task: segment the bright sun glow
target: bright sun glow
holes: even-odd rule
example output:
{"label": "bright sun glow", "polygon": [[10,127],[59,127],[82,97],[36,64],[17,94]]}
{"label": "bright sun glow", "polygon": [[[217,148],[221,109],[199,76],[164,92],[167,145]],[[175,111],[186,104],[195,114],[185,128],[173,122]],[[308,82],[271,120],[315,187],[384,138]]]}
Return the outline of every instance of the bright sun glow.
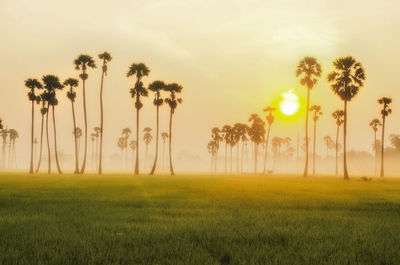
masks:
{"label": "bright sun glow", "polygon": [[298,111],[300,106],[299,101],[299,99],[297,95],[293,93],[293,90],[289,90],[288,92],[284,92],[281,96],[282,99],[281,100],[279,104],[279,110],[285,115],[289,116],[293,115]]}

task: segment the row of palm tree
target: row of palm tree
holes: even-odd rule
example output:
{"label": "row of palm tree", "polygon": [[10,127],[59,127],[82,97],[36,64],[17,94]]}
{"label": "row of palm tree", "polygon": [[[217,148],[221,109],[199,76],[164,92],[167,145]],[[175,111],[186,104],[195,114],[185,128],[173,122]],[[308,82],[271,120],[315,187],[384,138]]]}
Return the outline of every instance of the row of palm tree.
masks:
{"label": "row of palm tree", "polygon": [[19,137],[19,133],[14,129],[4,129],[1,118],[0,121],[0,136],[2,139],[2,148],[0,164],[0,168],[6,168],[7,152],[7,138],[9,138],[8,145],[8,163],[7,168],[11,169],[12,168],[16,168],[17,166],[16,151],[15,145],[16,147],[16,141]]}

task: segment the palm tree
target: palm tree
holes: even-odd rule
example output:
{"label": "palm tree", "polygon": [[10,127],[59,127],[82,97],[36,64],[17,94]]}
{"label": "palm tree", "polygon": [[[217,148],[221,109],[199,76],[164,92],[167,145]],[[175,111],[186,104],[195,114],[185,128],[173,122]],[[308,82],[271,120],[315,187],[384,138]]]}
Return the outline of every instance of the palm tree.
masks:
{"label": "palm tree", "polygon": [[364,81],[366,78],[365,71],[362,66],[360,62],[357,62],[351,55],[346,57],[341,57],[336,59],[333,63],[335,70],[328,74],[327,79],[330,84],[331,82],[331,88],[335,94],[339,96],[344,102],[344,123],[343,128],[344,132],[343,137],[344,137],[343,146],[343,157],[344,179],[348,181],[349,177],[347,167],[347,154],[346,150],[347,146],[347,103],[352,100],[353,97],[356,96],[359,91],[359,89],[363,87]]}
{"label": "palm tree", "polygon": [[384,177],[384,144],[385,126],[386,118],[390,113],[391,115],[392,110],[389,105],[390,104],[392,103],[392,99],[387,97],[383,97],[378,100],[378,102],[381,106],[382,104],[381,116],[382,114],[382,125],[381,152],[381,166],[380,177]]}
{"label": "palm tree", "polygon": [[92,168],[97,168],[94,161],[95,159],[94,148],[96,147],[94,147],[96,139],[96,133],[91,133],[91,139],[90,137],[91,141],[91,147],[92,145],[91,152],[91,158],[92,158],[91,160]]}
{"label": "palm tree", "polygon": [[[75,115],[74,104],[76,96],[76,92],[73,89],[78,86],[78,80],[73,78],[69,78],[64,81],[64,86],[69,86],[70,88],[68,92],[67,90],[67,97],[71,100],[72,112],[73,119],[73,123],[74,133],[76,130],[76,120]],[[78,151],[77,138],[77,137],[74,137],[75,158],[75,169],[74,173],[77,174],[79,173]]]}
{"label": "palm tree", "polygon": [[213,142],[214,149],[215,147],[214,162],[214,168],[211,170],[217,171],[217,167],[219,146],[220,143],[223,139],[224,138],[220,135],[221,131],[218,127],[213,127],[211,131],[211,138],[214,143]]}
{"label": "palm tree", "polygon": [[287,141],[289,144],[291,140],[289,137],[289,140],[286,140],[284,138],[278,137],[273,137],[271,143],[272,141],[272,150],[274,154],[274,162],[276,159],[276,167],[279,168],[280,164],[281,148],[282,144],[286,143],[286,141]]}
{"label": "palm tree", "polygon": [[99,137],[101,137],[101,128],[97,126],[95,128],[94,126],[94,131],[96,142],[96,147],[95,160],[96,168],[100,167],[99,166]]}
{"label": "palm tree", "polygon": [[224,125],[222,128],[221,132],[223,133],[223,138],[225,142],[225,173],[227,173],[227,146],[230,145],[231,145],[232,137],[232,127],[229,125]]}
{"label": "palm tree", "polygon": [[335,146],[335,155],[336,163],[335,174],[338,175],[338,160],[339,142],[338,144],[339,132],[340,127],[344,122],[344,111],[342,110],[337,110],[332,113],[332,117],[335,119],[337,127],[336,137]]}
{"label": "palm tree", "polygon": [[62,90],[63,86],[60,82],[58,77],[54,75],[44,75],[42,79],[44,86],[49,96],[48,101],[48,105],[52,106],[53,129],[54,135],[54,147],[56,162],[58,173],[62,174],[62,172],[60,166],[58,157],[57,144],[56,124],[55,119],[55,106],[58,105],[58,100],[56,97],[56,90]]}
{"label": "palm tree", "polygon": [[87,70],[88,66],[90,68],[96,68],[96,66],[95,62],[91,56],[80,54],[74,61],[75,69],[77,70],[81,70],[81,74],[78,76],[82,79],[83,89],[83,100],[84,112],[85,134],[84,156],[82,166],[80,173],[83,174],[85,171],[86,164],[87,150],[87,142],[88,134],[87,121],[86,100],[86,91],[85,84],[88,77]]}
{"label": "palm tree", "polygon": [[270,128],[274,121],[274,117],[272,113],[276,110],[276,109],[271,106],[267,106],[263,111],[268,113],[266,117],[266,119],[268,123],[268,128],[266,142],[265,148],[264,165],[263,171],[264,175],[266,173],[267,163],[268,149],[268,145],[270,134]]}
{"label": "palm tree", "polygon": [[323,139],[327,149],[326,158],[328,158],[329,154],[329,150],[333,148],[332,147],[336,146],[335,145],[335,143],[334,143],[332,138],[330,137],[332,136],[326,135]]}
{"label": "palm tree", "polygon": [[122,130],[122,134],[125,140],[125,147],[126,151],[125,149],[126,161],[126,169],[127,171],[128,158],[127,147],[128,139],[131,133],[131,132],[130,128],[125,128]]}
{"label": "palm tree", "polygon": [[216,153],[218,148],[218,143],[214,140],[210,140],[207,146],[208,151],[211,155],[211,166],[210,171],[212,172],[214,168],[215,158]]}
{"label": "palm tree", "polygon": [[313,146],[313,175],[315,175],[316,149],[316,124],[319,118],[322,114],[321,107],[320,105],[313,105],[309,110],[310,112],[314,112],[313,117],[314,125],[314,129]]}
{"label": "palm tree", "polygon": [[242,124],[243,130],[243,132],[241,136],[242,145],[241,166],[241,173],[243,173],[243,162],[245,150],[245,146],[246,147],[247,163],[248,165],[248,161],[247,144],[248,140],[249,140],[247,136],[248,136],[249,129],[250,129],[248,125],[246,124]]}
{"label": "palm tree", "polygon": [[40,143],[40,147],[38,163],[36,169],[36,173],[39,171],[41,163],[42,155],[43,138],[44,126],[44,118],[48,111],[48,108],[46,104],[48,102],[46,101],[47,95],[46,91],[45,91],[41,93],[41,95],[37,97],[38,102],[40,102],[42,103],[41,110],[41,124]]}
{"label": "palm tree", "polygon": [[307,87],[307,107],[306,112],[305,133],[306,145],[305,149],[306,153],[305,163],[305,167],[303,176],[307,178],[308,172],[308,149],[309,151],[308,144],[308,116],[310,101],[310,90],[316,85],[317,81],[317,77],[320,77],[322,71],[321,66],[318,62],[316,58],[307,56],[302,59],[299,63],[297,67],[296,76],[303,76],[300,80],[300,84]]}
{"label": "palm tree", "polygon": [[134,167],[134,153],[137,147],[137,145],[136,141],[132,140],[129,145],[132,151],[132,167]]}
{"label": "palm tree", "polygon": [[107,63],[112,60],[110,53],[106,52],[104,52],[98,55],[98,56],[100,60],[103,60],[102,73],[101,79],[100,96],[100,109],[101,113],[100,132],[100,147],[99,164],[98,173],[102,175],[102,160],[103,140],[103,124],[104,126],[103,114],[104,110],[103,109],[103,84],[104,78],[107,74]]}
{"label": "palm tree", "polygon": [[[141,81],[142,77],[147,76],[150,72],[149,68],[143,63],[132,63],[128,70],[127,77],[133,76],[137,77],[133,88],[130,89],[131,97],[135,99],[136,117],[136,142],[139,143],[139,111],[143,106],[141,101],[141,97],[148,97],[148,92]],[[135,172],[137,176],[139,173],[139,144],[136,149]]]}
{"label": "palm tree", "polygon": [[7,129],[3,129],[0,131],[0,135],[2,138],[2,153],[1,168],[5,168],[6,164],[6,150],[7,138],[9,134],[9,130],[6,128]]}
{"label": "palm tree", "polygon": [[9,162],[8,166],[10,169],[13,168],[13,165],[16,165],[16,161],[15,146],[15,141],[19,136],[18,132],[14,129],[10,129],[9,132],[9,136],[10,140],[9,145],[9,158],[8,162]]}
{"label": "palm tree", "polygon": [[151,170],[150,175],[153,175],[155,171],[157,162],[158,155],[159,137],[159,107],[163,104],[163,100],[161,97],[161,91],[164,90],[165,84],[163,81],[158,80],[151,83],[148,88],[150,91],[154,92],[154,98],[153,103],[156,107],[156,150],[154,162]]}
{"label": "palm tree", "polygon": [[80,144],[80,139],[82,135],[82,129],[80,127],[76,127],[76,128],[73,132],[73,134],[77,142],[77,154],[78,160],[79,162]]}
{"label": "palm tree", "polygon": [[169,105],[170,109],[169,131],[169,153],[170,167],[171,175],[174,175],[174,173],[172,161],[172,118],[178,105],[182,103],[182,99],[177,97],[176,93],[181,93],[181,92],[183,88],[182,86],[176,83],[172,83],[165,86],[164,90],[169,93],[169,97],[165,99],[165,102]]}
{"label": "palm tree", "polygon": [[163,132],[161,135],[163,142],[163,156],[162,165],[163,169],[165,166],[165,162],[164,164],[165,158],[165,147],[166,139],[169,138],[169,137],[167,132]]}
{"label": "palm tree", "polygon": [[372,120],[369,125],[373,130],[374,132],[374,142],[375,160],[375,167],[374,165],[375,170],[375,174],[376,176],[377,159],[377,151],[378,153],[377,144],[377,135],[378,127],[381,126],[382,126],[382,124],[379,119],[376,118]]}
{"label": "palm tree", "polygon": [[143,137],[143,141],[144,141],[146,146],[145,157],[145,167],[146,167],[148,155],[148,146],[151,142],[153,138],[151,134],[152,129],[149,127],[145,127],[143,131],[144,133]]}
{"label": "palm tree", "polygon": [[36,165],[37,151],[37,147],[38,141],[36,137],[35,137],[33,142],[34,144],[34,160],[33,158],[34,162],[34,168]]}
{"label": "palm tree", "polygon": [[243,167],[243,160],[244,144],[244,140],[247,140],[246,133],[247,135],[248,126],[245,124],[241,123],[237,123],[234,125],[235,133],[235,137],[238,138],[234,140],[237,142],[237,173],[239,173],[239,142],[242,141],[242,149],[241,154],[242,152],[241,161],[241,170]]}
{"label": "palm tree", "polygon": [[35,173],[33,171],[33,149],[34,129],[34,103],[38,101],[38,97],[35,93],[35,88],[40,89],[42,88],[42,84],[36,79],[32,79],[30,78],[26,80],[25,81],[25,86],[29,89],[28,96],[28,97],[31,102],[31,151],[30,164],[30,168],[29,173],[31,174]]}
{"label": "palm tree", "polygon": [[121,150],[121,169],[122,171],[123,157],[123,151],[126,147],[126,138],[122,136],[123,137],[119,137],[117,144],[118,148],[122,149]]}
{"label": "palm tree", "polygon": [[265,122],[256,114],[252,114],[249,119],[248,121],[253,123],[251,125],[248,133],[252,142],[254,143],[254,172],[256,175],[257,171],[257,163],[258,145],[262,143],[264,141],[265,135],[265,131],[266,133],[264,126],[265,126]]}

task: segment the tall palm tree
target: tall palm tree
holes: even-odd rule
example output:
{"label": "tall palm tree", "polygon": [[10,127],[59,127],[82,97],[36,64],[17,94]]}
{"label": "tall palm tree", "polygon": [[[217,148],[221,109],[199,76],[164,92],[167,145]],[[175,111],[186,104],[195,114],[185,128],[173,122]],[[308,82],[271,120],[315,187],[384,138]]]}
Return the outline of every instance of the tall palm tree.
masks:
{"label": "tall palm tree", "polygon": [[6,165],[6,152],[7,138],[9,134],[9,130],[6,128],[7,129],[3,129],[0,131],[0,135],[2,138],[2,153],[1,164],[1,168],[3,168],[4,169]]}
{"label": "tall palm tree", "polygon": [[118,140],[117,145],[119,149],[120,147],[121,153],[121,169],[122,171],[123,159],[123,151],[126,147],[126,138],[122,136],[123,137],[119,137]]}
{"label": "tall palm tree", "polygon": [[128,159],[127,146],[128,140],[131,133],[132,133],[130,128],[124,128],[122,131],[122,136],[124,137],[126,145],[125,146],[126,164],[126,171],[127,169]]}
{"label": "tall palm tree", "polygon": [[162,168],[166,167],[165,166],[165,145],[166,141],[169,137],[168,133],[167,132],[163,132],[161,135],[163,142],[163,153]]}
{"label": "tall palm tree", "polygon": [[91,57],[92,56],[80,54],[74,61],[75,69],[77,70],[81,70],[81,74],[78,76],[82,79],[83,89],[83,96],[84,118],[84,122],[85,128],[84,126],[85,134],[84,155],[82,166],[80,172],[82,175],[85,171],[86,164],[87,150],[87,141],[88,135],[87,120],[86,99],[86,86],[85,88],[86,81],[88,77],[87,70],[87,68],[96,68],[95,60]]}
{"label": "tall palm tree", "polygon": [[220,142],[224,139],[223,138],[221,135],[221,131],[218,127],[214,127],[211,131],[211,138],[214,143],[213,142],[213,146],[215,150],[214,158],[214,164],[213,162],[214,167],[213,169],[215,173],[217,170],[218,156],[219,146]]}
{"label": "tall palm tree", "polygon": [[94,130],[95,137],[96,143],[96,147],[95,160],[96,170],[99,166],[99,139],[101,136],[101,127],[96,126],[93,130]]}
{"label": "tall palm tree", "polygon": [[381,106],[382,105],[381,113],[382,119],[382,125],[381,152],[381,166],[380,177],[384,177],[384,142],[385,128],[386,118],[390,113],[391,115],[392,110],[389,105],[390,104],[392,103],[392,99],[387,97],[383,97],[378,100],[378,102]]}
{"label": "tall palm tree", "polygon": [[211,157],[211,165],[210,172],[214,172],[213,171],[215,167],[214,165],[215,163],[215,158],[217,151],[218,147],[218,143],[214,140],[210,140],[207,146],[208,152],[210,153]]}
{"label": "tall palm tree", "polygon": [[242,124],[243,134],[241,136],[242,145],[241,158],[241,173],[243,173],[243,162],[245,150],[246,148],[247,163],[248,165],[248,158],[247,145],[249,140],[247,136],[250,128],[247,124]]}
{"label": "tall palm tree", "polygon": [[76,127],[76,128],[73,132],[74,137],[76,138],[77,144],[77,153],[78,161],[79,161],[80,145],[80,139],[82,136],[82,129],[80,127]]}
{"label": "tall palm tree", "polygon": [[52,106],[53,129],[54,135],[54,149],[57,169],[60,174],[62,173],[58,157],[57,144],[56,124],[55,117],[55,106],[58,105],[58,100],[56,96],[56,90],[62,90],[63,86],[60,82],[58,77],[54,75],[44,75],[42,79],[45,88],[49,96],[48,101],[48,105]]}
{"label": "tall palm tree", "polygon": [[46,98],[47,98],[47,94],[46,91],[43,91],[37,98],[38,102],[42,104],[41,109],[41,123],[40,142],[40,146],[39,157],[37,165],[35,172],[37,173],[39,171],[41,163],[42,155],[43,140],[44,124],[44,118],[48,111],[47,103]]}
{"label": "tall palm tree", "polygon": [[377,135],[378,127],[381,126],[382,126],[382,124],[379,119],[376,118],[372,120],[369,125],[373,130],[374,132],[374,142],[375,160],[375,167],[374,165],[375,170],[375,174],[376,176],[377,159],[377,155],[378,151],[377,146]]}
{"label": "tall palm tree", "polygon": [[229,125],[224,125],[222,128],[221,132],[223,133],[223,136],[222,136],[225,142],[225,173],[227,173],[227,148],[228,144],[229,146],[231,145],[232,137],[232,127]]}
{"label": "tall palm tree", "polygon": [[[148,97],[148,91],[144,86],[142,80],[141,82],[142,77],[147,76],[150,72],[149,68],[143,63],[132,63],[127,73],[127,77],[133,76],[136,77],[136,80],[133,88],[130,89],[131,97],[135,99],[136,117],[136,142],[139,143],[139,112],[143,105],[141,101],[141,97]],[[139,144],[136,149],[135,172],[137,176],[139,173]]]}
{"label": "tall palm tree", "polygon": [[290,137],[289,140],[285,140],[284,138],[279,137],[275,136],[277,137],[273,137],[271,143],[272,141],[272,150],[274,154],[274,163],[275,165],[279,170],[280,166],[281,148],[282,144],[286,143],[286,142],[290,143]]}
{"label": "tall palm tree", "polygon": [[159,141],[159,107],[163,104],[163,100],[161,97],[161,91],[164,90],[165,84],[163,81],[158,80],[151,83],[148,88],[150,91],[154,92],[154,98],[153,103],[156,107],[156,150],[154,162],[151,170],[150,175],[153,175],[155,171],[158,157]]}
{"label": "tall palm tree", "polygon": [[[78,85],[78,80],[73,78],[69,78],[64,81],[64,86],[69,86],[70,88],[68,92],[67,90],[67,96],[71,101],[72,111],[73,123],[74,133],[76,130],[76,122],[74,104],[76,96],[76,92],[74,90]],[[74,173],[77,174],[79,173],[79,169],[78,152],[77,137],[74,137],[75,158],[75,168]]]}
{"label": "tall palm tree", "polygon": [[34,159],[33,157],[34,163],[34,168],[36,165],[37,151],[37,147],[38,141],[36,137],[35,137],[33,142],[34,144]]}
{"label": "tall palm tree", "polygon": [[343,157],[344,179],[348,181],[349,177],[347,167],[347,150],[346,152],[347,144],[347,106],[348,102],[352,100],[363,86],[365,81],[366,77],[365,71],[360,62],[357,62],[351,55],[346,57],[341,57],[336,59],[333,63],[335,70],[328,74],[327,79],[330,84],[331,82],[331,88],[334,93],[340,97],[340,99],[344,101],[344,120],[343,131],[344,129],[343,138],[344,136],[343,145]]}
{"label": "tall palm tree", "polygon": [[235,140],[237,143],[237,159],[236,163],[237,167],[237,173],[239,173],[239,142],[242,141],[242,150],[241,165],[242,168],[243,164],[243,152],[244,150],[243,139],[246,138],[247,131],[248,127],[246,124],[240,123],[236,123],[234,126],[235,131],[235,135],[236,139]]}
{"label": "tall palm tree", "polygon": [[166,85],[164,89],[167,92],[169,92],[169,97],[165,99],[165,102],[169,105],[170,109],[169,130],[169,151],[170,169],[171,175],[175,175],[174,174],[172,159],[172,118],[178,105],[182,103],[182,99],[177,97],[177,93],[181,93],[181,92],[183,88],[182,86],[176,83],[173,83]]}
{"label": "tall palm tree", "polygon": [[151,134],[152,129],[149,127],[145,127],[143,130],[144,134],[143,137],[143,141],[144,141],[146,146],[145,157],[145,168],[147,164],[146,161],[147,163],[148,153],[148,146],[151,142],[153,138]]}
{"label": "tall palm tree", "polygon": [[332,136],[326,135],[323,139],[327,149],[326,158],[328,158],[329,154],[329,150],[333,148],[332,147],[334,148],[335,144],[333,141],[334,140],[330,137]]}
{"label": "tall palm tree", "polygon": [[[43,109],[42,109],[46,116],[46,138],[47,150],[48,168],[48,172],[50,175],[51,171],[51,152],[50,147],[49,130],[48,126],[49,122],[48,123],[49,112],[50,102],[52,99],[51,85],[50,87],[49,85],[50,89],[46,89],[46,87],[44,91],[41,95],[41,99],[43,103],[44,101],[45,107],[44,111]],[[40,161],[38,167],[39,170],[40,165]],[[42,80],[43,82],[43,77]]]}
{"label": "tall palm tree", "polygon": [[338,175],[338,160],[339,142],[338,142],[340,126],[344,123],[344,111],[342,110],[337,110],[332,113],[332,117],[335,119],[337,127],[336,135],[335,148],[335,157],[336,161],[335,174]]}
{"label": "tall palm tree", "polygon": [[248,133],[252,142],[254,143],[254,172],[256,175],[257,171],[257,163],[258,145],[264,142],[266,132],[264,126],[265,126],[265,122],[256,114],[252,114],[249,119],[248,121],[253,123],[251,125]]}
{"label": "tall palm tree", "polygon": [[306,86],[307,90],[307,103],[306,116],[305,129],[306,149],[305,167],[303,176],[307,178],[308,172],[308,156],[309,150],[308,145],[309,147],[308,138],[308,115],[310,103],[310,93],[311,89],[315,86],[318,80],[317,77],[320,77],[322,72],[321,65],[318,63],[316,58],[307,56],[302,59],[299,63],[297,67],[296,75],[297,77],[301,76],[300,83],[301,85]]}
{"label": "tall palm tree", "polygon": [[137,147],[137,145],[136,141],[132,140],[129,145],[132,151],[132,170],[134,167],[134,154]]}
{"label": "tall palm tree", "polygon": [[18,132],[14,129],[10,129],[9,132],[9,136],[10,140],[9,145],[9,158],[8,162],[9,162],[8,166],[10,169],[13,168],[14,164],[16,167],[16,162],[15,145],[15,141],[19,136]]}
{"label": "tall palm tree", "polygon": [[29,173],[32,174],[34,173],[33,167],[33,149],[34,129],[34,103],[37,102],[38,98],[36,94],[35,93],[35,89],[41,89],[42,85],[37,79],[33,79],[29,78],[30,79],[25,80],[25,86],[29,89],[28,96],[28,97],[31,102],[31,149],[30,164],[30,168]]}
{"label": "tall palm tree", "polygon": [[313,114],[314,128],[313,145],[313,175],[315,175],[316,156],[316,124],[319,118],[322,114],[321,107],[320,105],[312,105],[309,111],[315,113]]}
{"label": "tall palm tree", "polygon": [[274,121],[274,118],[273,113],[276,109],[271,106],[267,106],[263,111],[267,113],[266,119],[268,123],[267,137],[266,140],[265,150],[264,163],[263,174],[267,173],[266,172],[267,165],[268,147],[269,140],[270,134],[270,128]]}
{"label": "tall palm tree", "polygon": [[101,113],[100,130],[100,149],[99,162],[98,173],[102,175],[102,166],[103,136],[103,130],[104,126],[103,111],[104,113],[103,104],[103,84],[104,78],[107,74],[107,63],[112,60],[110,53],[106,52],[104,52],[98,55],[98,56],[100,60],[103,60],[102,73],[101,79],[100,96],[100,109]]}

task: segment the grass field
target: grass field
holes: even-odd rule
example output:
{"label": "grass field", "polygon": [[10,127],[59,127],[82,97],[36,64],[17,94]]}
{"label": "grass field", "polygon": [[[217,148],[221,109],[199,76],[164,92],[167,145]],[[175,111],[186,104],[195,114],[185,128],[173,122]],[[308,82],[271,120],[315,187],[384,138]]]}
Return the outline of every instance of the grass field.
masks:
{"label": "grass field", "polygon": [[375,179],[371,182],[363,182],[355,178],[350,181],[326,177],[304,179],[299,177],[229,176],[196,175],[164,176],[151,177],[147,176],[110,175],[100,176],[48,175],[30,176],[23,174],[1,174],[0,179],[0,264],[212,264],[400,264],[400,179]]}

